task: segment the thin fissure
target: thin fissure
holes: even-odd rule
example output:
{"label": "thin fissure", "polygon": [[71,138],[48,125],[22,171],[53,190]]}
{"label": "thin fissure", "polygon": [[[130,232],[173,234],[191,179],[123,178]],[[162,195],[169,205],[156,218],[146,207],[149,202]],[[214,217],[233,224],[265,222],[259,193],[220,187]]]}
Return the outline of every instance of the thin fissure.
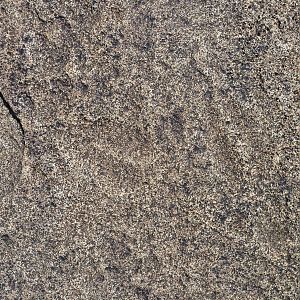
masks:
{"label": "thin fissure", "polygon": [[25,133],[22,123],[20,119],[14,111],[10,105],[5,99],[2,93],[0,91],[0,97],[2,100],[3,104],[7,109],[12,118],[17,122],[21,130],[23,137],[25,134]]}

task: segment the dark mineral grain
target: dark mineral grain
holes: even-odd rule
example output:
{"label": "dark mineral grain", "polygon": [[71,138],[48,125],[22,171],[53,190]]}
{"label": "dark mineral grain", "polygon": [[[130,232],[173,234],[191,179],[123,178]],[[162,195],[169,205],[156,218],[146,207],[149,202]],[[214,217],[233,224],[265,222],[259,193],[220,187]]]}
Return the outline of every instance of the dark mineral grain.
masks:
{"label": "dark mineral grain", "polygon": [[300,80],[300,5],[298,0],[148,0],[0,0],[0,299],[31,300],[122,300],[244,300],[300,300],[299,118]]}

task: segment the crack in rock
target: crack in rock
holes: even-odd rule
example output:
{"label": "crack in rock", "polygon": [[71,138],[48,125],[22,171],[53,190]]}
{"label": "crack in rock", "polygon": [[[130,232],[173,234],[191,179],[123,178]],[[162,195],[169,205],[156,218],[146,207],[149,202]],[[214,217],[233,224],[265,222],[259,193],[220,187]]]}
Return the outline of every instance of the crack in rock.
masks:
{"label": "crack in rock", "polygon": [[20,119],[14,111],[10,105],[9,102],[6,101],[2,93],[0,91],[0,97],[3,103],[3,104],[7,109],[12,118],[17,122],[21,130],[23,137],[25,134],[25,133],[22,123]]}
{"label": "crack in rock", "polygon": [[22,165],[25,142],[24,137],[25,133],[21,121],[10,105],[5,99],[2,93],[0,91],[0,96],[2,104],[0,100],[0,199],[12,191],[16,185],[19,180],[22,170]]}

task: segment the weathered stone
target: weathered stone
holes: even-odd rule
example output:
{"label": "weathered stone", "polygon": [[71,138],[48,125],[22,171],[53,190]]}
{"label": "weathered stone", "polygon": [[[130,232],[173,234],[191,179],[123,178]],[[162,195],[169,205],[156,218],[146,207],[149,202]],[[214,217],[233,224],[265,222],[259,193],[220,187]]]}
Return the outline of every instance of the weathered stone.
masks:
{"label": "weathered stone", "polygon": [[297,0],[276,1],[240,0],[235,1],[165,0],[152,1],[80,0],[51,1],[41,0],[1,0],[0,5],[0,91],[3,96],[0,103],[0,299],[221,299],[299,299],[299,141],[299,5]]}

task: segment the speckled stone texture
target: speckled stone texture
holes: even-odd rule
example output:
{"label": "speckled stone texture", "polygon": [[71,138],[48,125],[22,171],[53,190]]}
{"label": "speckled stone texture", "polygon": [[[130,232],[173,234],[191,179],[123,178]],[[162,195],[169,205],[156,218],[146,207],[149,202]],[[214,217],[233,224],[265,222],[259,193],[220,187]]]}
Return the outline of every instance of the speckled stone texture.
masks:
{"label": "speckled stone texture", "polygon": [[300,300],[299,144],[300,32],[299,2],[295,0],[211,0],[112,1],[108,0],[0,0],[0,169],[0,299],[135,300],[218,300],[237,299]]}

